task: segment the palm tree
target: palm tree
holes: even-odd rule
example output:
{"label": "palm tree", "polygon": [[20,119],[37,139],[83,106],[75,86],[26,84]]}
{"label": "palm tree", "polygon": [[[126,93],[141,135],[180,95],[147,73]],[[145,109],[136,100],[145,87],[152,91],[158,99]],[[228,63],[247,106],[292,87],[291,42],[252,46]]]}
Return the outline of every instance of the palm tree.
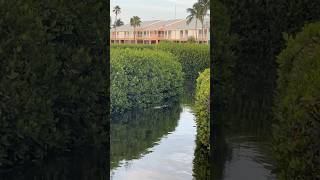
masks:
{"label": "palm tree", "polygon": [[140,26],[141,22],[140,18],[137,16],[133,16],[130,20],[130,25],[133,26],[134,30],[134,37],[135,45],[137,43],[136,40],[136,27]]}
{"label": "palm tree", "polygon": [[200,15],[199,18],[200,21],[202,26],[202,39],[203,41],[204,33],[204,20],[205,18],[208,14],[208,12],[210,8],[210,0],[199,0],[199,10],[198,10]]}
{"label": "palm tree", "polygon": [[189,14],[186,19],[187,19],[187,22],[185,23],[190,24],[191,21],[195,19],[195,31],[196,35],[195,39],[197,40],[198,39],[197,36],[197,23],[198,19],[201,19],[201,11],[200,13],[201,8],[200,3],[195,3],[193,6],[193,8],[188,8],[187,11]]}
{"label": "palm tree", "polygon": [[123,21],[120,20],[122,19],[117,19],[117,20],[114,25],[115,28],[120,26],[124,25]]}
{"label": "palm tree", "polygon": [[[117,22],[117,18],[118,14],[122,13],[121,12],[121,8],[117,5],[116,5],[113,10],[113,13],[115,13],[115,24]],[[115,36],[116,34],[115,38],[117,35],[116,27],[118,26],[114,26],[115,28]]]}

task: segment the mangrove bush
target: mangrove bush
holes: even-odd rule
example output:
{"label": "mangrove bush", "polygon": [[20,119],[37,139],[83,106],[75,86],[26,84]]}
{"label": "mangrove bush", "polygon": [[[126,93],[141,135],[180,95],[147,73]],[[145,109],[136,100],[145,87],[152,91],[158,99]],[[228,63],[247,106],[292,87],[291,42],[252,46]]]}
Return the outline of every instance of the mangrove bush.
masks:
{"label": "mangrove bush", "polygon": [[195,109],[197,128],[197,135],[201,144],[209,148],[210,142],[209,143],[210,131],[210,124],[209,126],[210,120],[210,69],[205,69],[199,76],[197,79],[196,92],[195,105]]}
{"label": "mangrove bush", "polygon": [[167,52],[156,50],[151,50],[145,49],[142,51],[137,49],[127,48],[111,48],[111,108],[112,112],[120,112],[129,109],[149,107],[155,105],[161,105],[173,100],[175,100],[182,90],[183,76],[182,68],[180,64],[174,56]]}
{"label": "mangrove bush", "polygon": [[274,151],[279,179],[320,179],[320,144],[319,140],[320,134],[320,47],[320,22],[311,24],[305,26],[302,32],[298,33],[295,37],[289,37],[287,40],[287,46],[278,57],[277,61],[279,65],[277,85],[277,95],[275,101],[275,106],[274,111],[277,122],[274,133],[275,144]]}
{"label": "mangrove bush", "polygon": [[181,63],[183,72],[185,73],[185,76],[186,80],[195,80],[198,76],[200,72],[209,67],[210,61],[210,53],[209,46],[207,45],[191,43],[179,43],[181,44],[173,43],[161,43],[156,46],[157,49],[167,51],[171,53],[177,57],[179,62]]}
{"label": "mangrove bush", "polygon": [[0,167],[10,167],[46,157],[49,152],[63,153],[72,150],[75,146],[99,144],[108,141],[106,129],[108,122],[106,107],[108,107],[107,95],[108,83],[108,70],[106,62],[106,52],[104,47],[108,43],[105,30],[108,26],[106,17],[108,17],[107,2],[99,0],[94,0],[89,3],[82,2],[53,0],[49,1],[12,1],[0,1],[0,31],[1,35],[0,40],[0,152]]}

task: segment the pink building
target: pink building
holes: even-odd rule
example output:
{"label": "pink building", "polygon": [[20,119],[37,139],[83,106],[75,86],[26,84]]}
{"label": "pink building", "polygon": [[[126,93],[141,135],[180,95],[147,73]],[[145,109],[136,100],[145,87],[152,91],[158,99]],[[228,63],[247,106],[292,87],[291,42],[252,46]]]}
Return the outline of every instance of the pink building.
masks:
{"label": "pink building", "polygon": [[[203,29],[200,21],[197,22],[197,29],[195,20],[191,21],[190,24],[187,24],[185,19],[177,19],[173,20],[168,20],[164,21],[158,20],[141,22],[140,26],[136,28],[136,39],[137,43],[142,44],[155,44],[165,40],[167,41],[180,42],[185,42],[192,37],[196,39],[201,43],[210,43],[210,20],[206,18],[203,25]],[[111,43],[116,43],[120,44],[129,43],[135,43],[134,38],[134,28],[129,24],[115,28],[112,28],[110,32],[110,37]]]}

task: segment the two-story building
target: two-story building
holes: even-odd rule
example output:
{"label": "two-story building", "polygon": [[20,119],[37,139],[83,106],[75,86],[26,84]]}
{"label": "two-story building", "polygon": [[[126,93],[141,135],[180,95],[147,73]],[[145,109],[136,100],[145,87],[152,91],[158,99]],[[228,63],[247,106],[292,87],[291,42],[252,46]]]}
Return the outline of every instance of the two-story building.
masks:
{"label": "two-story building", "polygon": [[120,44],[129,43],[135,43],[135,40],[139,44],[156,44],[162,41],[185,42],[192,37],[201,43],[210,43],[210,22],[208,17],[204,22],[203,27],[203,33],[202,30],[202,26],[200,22],[201,21],[197,21],[197,29],[196,26],[196,21],[194,20],[187,24],[185,19],[180,19],[161,21],[162,20],[147,21],[141,22],[140,26],[136,27],[135,32],[136,36],[134,38],[134,28],[129,24],[121,26],[116,28],[112,28],[110,32],[110,37],[111,43],[116,43]]}

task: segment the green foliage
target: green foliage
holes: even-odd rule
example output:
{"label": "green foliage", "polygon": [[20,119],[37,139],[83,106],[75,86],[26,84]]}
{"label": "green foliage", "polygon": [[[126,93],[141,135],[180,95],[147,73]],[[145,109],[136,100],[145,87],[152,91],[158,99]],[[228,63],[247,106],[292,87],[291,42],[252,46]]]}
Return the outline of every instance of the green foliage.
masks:
{"label": "green foliage", "polygon": [[210,135],[210,69],[205,69],[199,76],[197,79],[197,83],[195,99],[195,112],[197,119],[196,118],[197,128],[197,136],[201,144],[209,149],[210,147],[210,141],[209,143]]}
{"label": "green foliage", "polygon": [[[230,32],[236,36],[236,41],[232,48],[235,54],[234,67],[232,71],[232,81],[227,82],[233,86],[233,92],[230,99],[242,99],[242,101],[255,101],[259,104],[265,104],[264,113],[268,113],[270,119],[272,114],[271,108],[273,103],[272,99],[274,91],[276,87],[276,78],[277,70],[276,57],[284,47],[285,43],[282,34],[286,32],[290,34],[297,33],[305,23],[312,22],[320,20],[320,1],[308,0],[271,0],[267,1],[261,0],[244,0],[240,1],[228,0],[222,0],[223,4],[225,5],[230,16]],[[232,102],[230,104],[236,104]]]}
{"label": "green foliage", "polygon": [[108,27],[106,17],[108,17],[107,5],[105,1],[95,0],[89,3],[76,1],[21,1],[0,1],[0,34],[0,121],[0,166],[10,166],[45,157],[49,151],[63,152],[68,151],[76,145],[89,144],[99,144],[107,140],[105,128],[108,123],[106,115],[108,80],[108,70],[105,59],[106,53],[104,48],[107,43],[105,28]]}
{"label": "green foliage", "polygon": [[275,128],[274,136],[275,140],[274,152],[276,161],[279,179],[320,179],[320,144],[319,140],[320,134],[320,73],[320,22],[304,26],[302,33],[298,33],[295,38],[289,37],[287,42],[287,46],[276,59],[279,64],[277,87],[277,95],[275,103],[275,116],[278,124]]}
{"label": "green foliage", "polygon": [[112,43],[111,48],[125,48],[140,49],[140,50],[147,49],[155,49],[155,45],[143,44],[113,44]]}
{"label": "green foliage", "polygon": [[212,46],[213,56],[212,66],[213,80],[213,92],[215,92],[213,96],[214,102],[214,109],[219,112],[223,110],[221,108],[228,105],[228,103],[232,97],[232,72],[234,65],[234,54],[232,51],[232,46],[235,42],[235,37],[229,33],[230,29],[230,16],[226,8],[220,1],[216,0],[212,2],[213,4],[212,16],[214,17],[212,20],[214,25],[213,32],[213,40],[214,46]]}
{"label": "green foliage", "polygon": [[162,50],[167,51],[171,53],[177,57],[179,62],[181,63],[183,71],[185,74],[186,80],[192,80],[192,81],[196,79],[200,72],[202,72],[204,69],[209,67],[210,59],[210,52],[209,47],[208,45],[189,43],[178,44],[176,43],[161,43],[157,45],[156,44],[156,48]]}
{"label": "green foliage", "polygon": [[194,36],[190,36],[190,38],[189,36],[187,42],[190,43],[196,43],[196,40]]}
{"label": "green foliage", "polygon": [[144,49],[144,50],[116,48],[111,48],[111,108],[112,112],[120,112],[124,110],[136,108],[143,108],[166,103],[176,97],[181,93],[183,80],[183,74],[181,66],[174,56],[169,53],[157,50],[152,50]]}
{"label": "green foliage", "polygon": [[169,52],[176,56],[179,62],[181,63],[183,71],[185,75],[186,80],[195,80],[200,72],[202,72],[204,69],[209,67],[210,57],[210,53],[209,46],[207,45],[192,43],[181,43],[181,44],[169,42],[163,42],[154,45],[138,44],[114,44],[110,47],[115,48],[125,49],[123,48],[137,49],[143,50],[144,49],[151,49],[165,51]]}

